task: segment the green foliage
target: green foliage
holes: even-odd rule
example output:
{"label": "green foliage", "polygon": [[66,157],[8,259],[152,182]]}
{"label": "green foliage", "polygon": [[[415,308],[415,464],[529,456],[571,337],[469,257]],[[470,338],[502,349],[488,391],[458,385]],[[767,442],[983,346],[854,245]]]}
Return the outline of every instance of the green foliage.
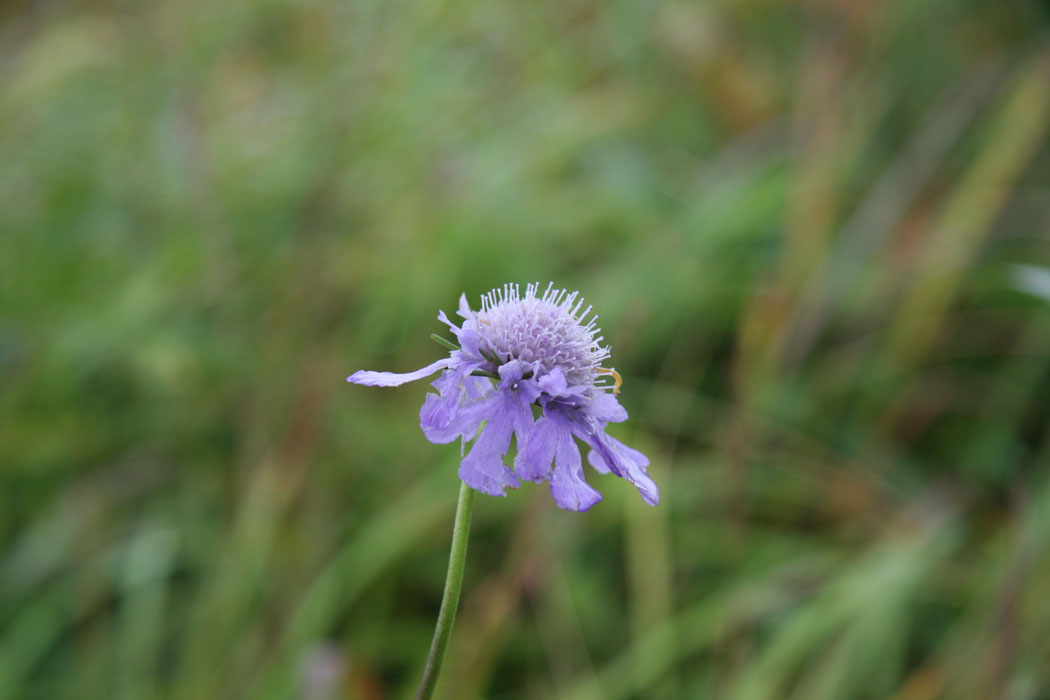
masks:
{"label": "green foliage", "polygon": [[619,479],[591,477],[606,499],[585,516],[560,511],[532,484],[505,500],[477,498],[463,602],[438,694],[446,698],[898,698],[1033,698],[1050,696],[1050,399],[1050,245],[1050,41],[1045,3],[893,2],[400,2],[291,0],[101,3],[15,3],[0,10],[0,471],[0,699],[403,698],[413,691],[433,628],[450,540],[458,450],[426,443],[415,420],[425,386],[375,391],[342,383],[353,369],[411,370],[437,358],[435,312],[508,281],[548,281],[581,291],[600,312],[632,420],[621,429],[650,456],[665,502],[651,510]]}

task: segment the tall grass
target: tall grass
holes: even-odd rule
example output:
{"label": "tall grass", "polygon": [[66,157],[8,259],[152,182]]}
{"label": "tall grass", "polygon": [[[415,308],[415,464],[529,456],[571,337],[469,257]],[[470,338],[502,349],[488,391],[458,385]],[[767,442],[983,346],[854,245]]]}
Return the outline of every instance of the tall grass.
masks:
{"label": "tall grass", "polygon": [[456,491],[456,450],[427,444],[415,423],[423,388],[347,391],[342,378],[358,367],[415,369],[435,358],[436,311],[507,281],[549,280],[581,291],[600,312],[633,420],[622,428],[651,458],[665,501],[651,510],[620,480],[591,477],[606,499],[585,515],[560,512],[531,484],[504,500],[478,497],[461,614],[438,693],[446,698],[895,698],[1038,698],[1050,695],[1050,399],[1050,305],[1033,280],[1050,266],[1050,14],[1041,2],[594,2],[392,3],[307,0],[18,3],[0,8],[0,574],[0,698],[362,698],[410,697],[439,604]]}

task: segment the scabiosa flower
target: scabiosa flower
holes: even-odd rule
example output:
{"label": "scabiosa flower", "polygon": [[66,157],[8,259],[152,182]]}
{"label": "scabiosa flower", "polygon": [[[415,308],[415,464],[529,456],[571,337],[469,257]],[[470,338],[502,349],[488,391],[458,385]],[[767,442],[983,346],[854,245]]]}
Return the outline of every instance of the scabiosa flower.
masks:
{"label": "scabiosa flower", "polygon": [[[577,293],[549,286],[540,297],[538,284],[529,284],[523,296],[518,286],[508,284],[483,296],[480,312],[471,309],[464,294],[460,299],[458,313],[464,320],[458,327],[441,311],[437,318],[449,326],[459,344],[444,341],[452,350],[450,356],[409,374],[358,370],[347,381],[368,386],[396,386],[442,372],[433,384],[438,394],[428,394],[420,412],[421,427],[428,441],[445,444],[460,438],[465,453],[458,474],[470,488],[495,496],[506,496],[506,489],[520,487],[521,481],[548,482],[556,504],[565,509],[583,512],[602,499],[600,493],[585,481],[577,438],[590,447],[588,462],[600,473],[611,472],[634,484],[647,504],[656,505],[660,497],[659,489],[647,474],[648,458],[605,433],[607,424],[627,420],[627,413],[617,400],[621,377],[612,369],[601,366],[609,356],[590,311]],[[518,449],[511,469],[503,462],[514,435]],[[468,453],[465,445],[473,439]]]}

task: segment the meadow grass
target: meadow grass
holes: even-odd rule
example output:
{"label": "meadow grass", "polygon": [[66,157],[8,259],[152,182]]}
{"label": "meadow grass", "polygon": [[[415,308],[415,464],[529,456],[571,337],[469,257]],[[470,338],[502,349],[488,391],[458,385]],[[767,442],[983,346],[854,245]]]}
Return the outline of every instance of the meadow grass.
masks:
{"label": "meadow grass", "polygon": [[0,548],[0,699],[411,698],[441,598],[456,492],[457,448],[427,444],[417,426],[423,386],[381,391],[347,387],[344,376],[361,367],[408,371],[438,358],[436,312],[509,281],[541,281],[580,290],[599,312],[632,418],[617,434],[649,454],[664,502],[650,509],[624,481],[588,475],[606,499],[584,515],[558,511],[543,488],[529,484],[505,500],[477,497],[464,595],[437,697],[609,699],[1040,698],[1050,695],[1050,299],[1035,293],[1050,264],[1050,13],[1045,2],[627,2],[431,3],[313,0],[18,2],[0,8]]}

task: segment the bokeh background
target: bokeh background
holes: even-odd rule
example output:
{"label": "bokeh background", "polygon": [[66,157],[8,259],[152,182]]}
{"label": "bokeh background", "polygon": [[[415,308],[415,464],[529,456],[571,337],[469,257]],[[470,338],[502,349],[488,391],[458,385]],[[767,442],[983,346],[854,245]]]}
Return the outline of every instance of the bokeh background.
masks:
{"label": "bokeh background", "polygon": [[437,312],[506,282],[543,281],[580,290],[599,312],[632,419],[611,432],[648,453],[665,499],[649,509],[626,482],[590,473],[606,500],[584,515],[558,511],[544,488],[529,484],[506,499],[477,498],[464,597],[439,695],[447,699],[1050,698],[1050,4],[1044,1],[834,0],[379,2],[368,0],[9,1],[0,11],[0,699],[380,699],[412,696],[440,603],[456,490],[457,448],[427,444],[417,426],[425,383],[381,391],[343,382],[357,368],[409,371],[439,358]]}

